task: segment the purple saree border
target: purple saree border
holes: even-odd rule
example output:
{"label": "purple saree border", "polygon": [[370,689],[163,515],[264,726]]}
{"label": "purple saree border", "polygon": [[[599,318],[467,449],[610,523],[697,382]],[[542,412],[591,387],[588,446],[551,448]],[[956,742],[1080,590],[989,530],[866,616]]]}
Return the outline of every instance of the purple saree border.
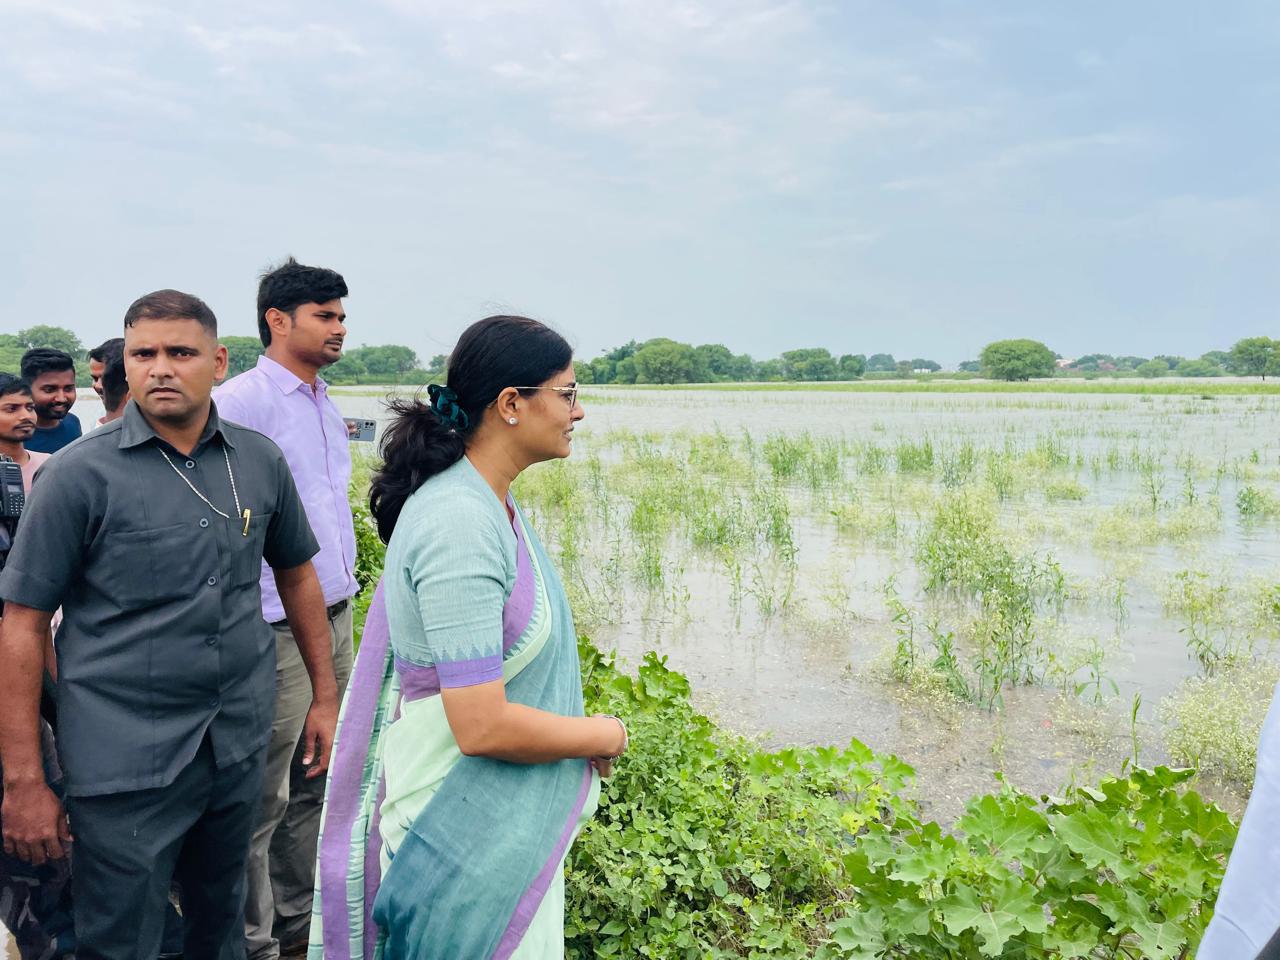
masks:
{"label": "purple saree border", "polygon": [[582,783],[566,824],[549,858],[530,886],[522,895],[492,957],[492,960],[508,960],[519,945],[528,929],[552,882],[570,844],[591,789],[593,768],[590,761],[584,761],[586,766]]}
{"label": "purple saree border", "polygon": [[[326,960],[350,960],[352,951],[347,881],[351,870],[350,858],[352,831],[359,811],[366,758],[386,673],[389,633],[382,584],[380,580],[370,606],[355,667],[349,684],[348,703],[332,761],[319,859],[322,933]],[[379,866],[376,830],[371,830],[365,848],[365,890],[377,889]],[[365,896],[365,938],[367,943],[372,922],[371,912],[372,898]],[[370,861],[375,875],[370,877]]]}
{"label": "purple saree border", "polygon": [[[536,587],[529,550],[524,536],[522,519],[516,519],[512,524],[517,543],[517,565],[516,576],[511,595],[507,599],[503,611],[503,653],[507,653],[525,632],[532,618],[536,597]],[[508,495],[507,505],[514,513],[517,509],[514,500]]]}

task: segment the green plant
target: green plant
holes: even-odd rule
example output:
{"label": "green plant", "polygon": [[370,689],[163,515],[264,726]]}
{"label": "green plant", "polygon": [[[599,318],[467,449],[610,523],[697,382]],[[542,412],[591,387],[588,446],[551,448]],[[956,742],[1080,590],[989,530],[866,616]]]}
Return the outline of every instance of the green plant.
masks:
{"label": "green plant", "polygon": [[1222,810],[1179,788],[1194,774],[1160,767],[1102,781],[1097,788],[1078,788],[1040,803],[1008,785],[1001,793],[972,799],[957,826],[960,835],[943,833],[936,824],[913,824],[900,817],[892,824],[872,824],[843,861],[855,889],[855,909],[832,925],[832,936],[818,957],[864,960],[892,957],[947,960],[985,956],[1025,960],[1163,958],[1185,957],[1199,943],[1236,829]]}
{"label": "green plant", "polygon": [[1261,728],[1276,684],[1280,679],[1280,669],[1272,664],[1247,662],[1234,665],[1211,677],[1188,679],[1177,692],[1161,701],[1159,712],[1171,758],[1246,789],[1253,783],[1256,760],[1256,750]]}

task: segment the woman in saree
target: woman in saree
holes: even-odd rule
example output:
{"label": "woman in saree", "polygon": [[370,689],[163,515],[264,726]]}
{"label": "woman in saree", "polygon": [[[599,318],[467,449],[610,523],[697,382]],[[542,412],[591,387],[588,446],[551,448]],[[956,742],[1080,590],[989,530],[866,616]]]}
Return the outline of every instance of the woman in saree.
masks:
{"label": "woman in saree", "polygon": [[564,858],[578,831],[595,810],[600,779],[626,747],[626,729],[617,717],[584,717],[577,639],[564,590],[547,555],[509,490],[526,466],[570,455],[573,426],[582,419],[569,344],[549,327],[528,318],[496,316],[467,328],[449,358],[447,384],[429,388],[431,402],[397,401],[382,444],[383,465],[371,482],[371,510],[387,549],[383,580],[374,596],[341,716],[323,815],[310,960],[406,960],[410,958],[558,960],[563,957]]}

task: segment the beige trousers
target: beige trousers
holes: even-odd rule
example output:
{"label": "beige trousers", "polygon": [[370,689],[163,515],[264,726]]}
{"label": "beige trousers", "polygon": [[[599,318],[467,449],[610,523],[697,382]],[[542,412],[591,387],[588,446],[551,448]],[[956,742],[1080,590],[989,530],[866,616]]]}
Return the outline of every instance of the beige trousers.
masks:
{"label": "beige trousers", "polygon": [[[277,651],[277,702],[268,755],[260,812],[249,852],[245,915],[247,956],[252,960],[276,960],[280,954],[278,935],[286,939],[306,935],[310,922],[314,884],[314,869],[325,783],[325,776],[307,780],[301,762],[304,745],[300,742],[312,695],[310,680],[296,642],[287,624],[274,627]],[[335,672],[341,697],[351,673],[353,659],[353,629],[351,604],[329,621]]]}

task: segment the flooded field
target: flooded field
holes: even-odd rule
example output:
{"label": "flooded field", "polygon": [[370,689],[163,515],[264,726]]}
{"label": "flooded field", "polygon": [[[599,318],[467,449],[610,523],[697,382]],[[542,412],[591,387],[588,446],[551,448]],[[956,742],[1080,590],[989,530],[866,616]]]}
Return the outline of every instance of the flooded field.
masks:
{"label": "flooded field", "polygon": [[[561,567],[582,631],[631,662],[652,648],[691,678],[705,708],[729,727],[770,744],[840,743],[854,737],[903,757],[918,769],[921,798],[935,816],[949,817],[998,771],[1025,789],[1047,792],[1118,769],[1127,761],[1171,760],[1202,766],[1202,788],[1238,810],[1251,773],[1251,744],[1277,675],[1274,653],[1280,626],[1280,399],[1270,396],[1200,397],[635,390],[596,388],[586,393],[573,459],[532,469],[520,480],[517,493]],[[376,396],[338,396],[349,416],[378,416]]]}

